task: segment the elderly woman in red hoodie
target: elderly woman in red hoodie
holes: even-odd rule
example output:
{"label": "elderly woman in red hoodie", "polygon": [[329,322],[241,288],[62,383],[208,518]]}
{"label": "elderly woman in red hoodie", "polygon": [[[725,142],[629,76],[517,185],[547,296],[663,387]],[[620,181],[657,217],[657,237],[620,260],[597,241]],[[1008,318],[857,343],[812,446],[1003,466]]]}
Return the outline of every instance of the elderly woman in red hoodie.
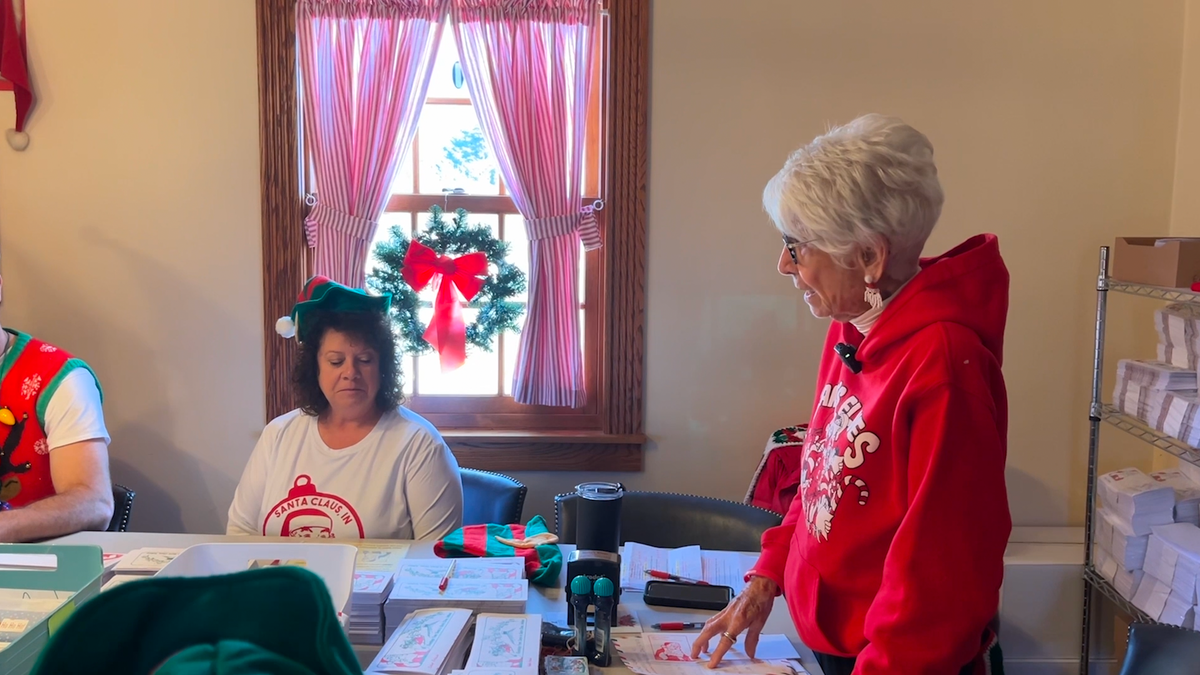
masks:
{"label": "elderly woman in red hoodie", "polygon": [[832,319],[821,358],[799,490],[781,526],[764,533],[761,556],[749,575],[745,591],[705,626],[692,657],[712,647],[709,665],[715,667],[742,632],[752,654],[776,596],[783,594],[801,639],[815,652],[825,675],[995,673],[1002,667],[996,637],[989,626],[998,609],[1005,546],[1011,527],[1004,477],[1007,427],[1007,398],[1001,367],[1009,278],[994,235],[975,236],[940,257],[920,258],[944,202],[929,139],[898,119],[869,114],[826,133],[792,154],[764,191],[764,205],[785,240],[777,268],[792,279],[816,317]]}

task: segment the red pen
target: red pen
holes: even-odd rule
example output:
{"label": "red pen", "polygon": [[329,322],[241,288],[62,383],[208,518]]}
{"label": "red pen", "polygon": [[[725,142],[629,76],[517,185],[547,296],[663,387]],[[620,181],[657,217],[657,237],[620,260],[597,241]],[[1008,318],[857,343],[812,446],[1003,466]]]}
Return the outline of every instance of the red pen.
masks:
{"label": "red pen", "polygon": [[665,622],[652,624],[652,628],[656,630],[674,631],[675,630],[697,630],[701,629],[706,625],[702,622]]}
{"label": "red pen", "polygon": [[452,560],[444,576],[440,581],[438,586],[439,594],[444,593],[448,585],[449,580],[453,574],[455,568],[456,560]]}
{"label": "red pen", "polygon": [[658,579],[663,579],[683,583],[699,585],[710,585],[705,581],[692,579],[671,574],[667,572],[656,570],[647,570],[645,574]]}

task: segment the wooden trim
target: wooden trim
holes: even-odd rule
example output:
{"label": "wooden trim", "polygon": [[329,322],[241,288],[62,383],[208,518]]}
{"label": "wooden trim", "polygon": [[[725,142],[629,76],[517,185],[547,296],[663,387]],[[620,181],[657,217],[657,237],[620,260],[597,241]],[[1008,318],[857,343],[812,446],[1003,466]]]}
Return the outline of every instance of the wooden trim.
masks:
{"label": "wooden trim", "polygon": [[460,466],[492,471],[509,472],[530,470],[545,471],[582,471],[639,472],[643,470],[643,458],[640,444],[615,445],[589,445],[577,443],[547,444],[530,444],[523,442],[485,443],[467,445],[451,443],[451,448]]}
{"label": "wooden trim", "polygon": [[605,385],[607,418],[604,430],[612,434],[643,433],[644,322],[645,318],[649,56],[650,0],[612,0],[610,11],[612,56],[610,82],[611,104],[609,118],[611,161],[607,184],[609,189],[604,245],[608,250],[604,258],[608,309],[603,361],[607,366]]}
{"label": "wooden trim", "polygon": [[257,0],[258,53],[259,69],[262,242],[266,388],[266,413],[269,420],[294,408],[290,382],[291,365],[296,353],[295,341],[281,339],[275,331],[275,320],[290,313],[297,295],[307,277],[309,257],[302,224],[305,211],[300,180],[301,157],[298,111],[295,18],[295,0]]}

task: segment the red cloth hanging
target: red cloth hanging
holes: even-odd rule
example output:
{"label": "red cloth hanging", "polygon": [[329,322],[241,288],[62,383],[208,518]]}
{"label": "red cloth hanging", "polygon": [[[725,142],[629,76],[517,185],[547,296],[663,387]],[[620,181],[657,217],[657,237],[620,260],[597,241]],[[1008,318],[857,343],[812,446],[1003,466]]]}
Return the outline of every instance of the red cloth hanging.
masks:
{"label": "red cloth hanging", "polygon": [[[29,76],[27,56],[24,0],[2,0],[0,11],[0,76],[12,85],[16,106],[15,131],[22,132],[35,99]],[[19,21],[16,14],[16,5],[21,2],[21,15]]]}

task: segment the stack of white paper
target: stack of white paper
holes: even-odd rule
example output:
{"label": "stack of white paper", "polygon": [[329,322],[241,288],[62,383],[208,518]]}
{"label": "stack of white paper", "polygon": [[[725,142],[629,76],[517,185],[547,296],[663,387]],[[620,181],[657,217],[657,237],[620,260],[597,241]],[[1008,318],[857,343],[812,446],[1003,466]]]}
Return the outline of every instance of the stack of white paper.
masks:
{"label": "stack of white paper", "polygon": [[626,590],[643,591],[647,582],[654,579],[647,573],[652,570],[664,572],[688,579],[702,580],[713,585],[730,586],[736,596],[745,586],[745,574],[757,560],[757,554],[722,551],[702,551],[698,545],[673,549],[659,548],[633,542],[625,542],[622,552],[620,580],[621,588]]}
{"label": "stack of white paper", "polygon": [[1156,390],[1175,391],[1197,391],[1197,370],[1178,367],[1162,361],[1123,359],[1118,362],[1117,379],[1132,385]]}
{"label": "stack of white paper", "polygon": [[351,597],[348,631],[351,642],[358,644],[378,645],[383,643],[384,633],[383,606],[393,586],[395,576],[388,572],[355,571]]}
{"label": "stack of white paper", "polygon": [[422,675],[446,675],[462,667],[470,641],[468,639],[472,611],[463,609],[429,609],[414,612],[400,620],[396,629],[365,672]]}
{"label": "stack of white paper", "polygon": [[492,673],[516,670],[536,673],[540,662],[542,617],[538,614],[493,614],[485,613],[478,616],[474,633],[474,639],[469,658],[464,668],[469,672],[476,669],[485,669]]}
{"label": "stack of white paper", "polygon": [[1135,606],[1143,611],[1153,620],[1157,621],[1161,617],[1171,592],[1170,586],[1146,572],[1132,601]]}
{"label": "stack of white paper", "polygon": [[1200,446],[1200,396],[1195,389],[1168,390],[1143,385],[1125,375],[1119,374],[1113,396],[1114,406],[1121,411],[1140,420],[1148,426],[1192,446]]}
{"label": "stack of white paper", "polygon": [[[506,579],[511,580],[524,578],[524,558],[514,557],[474,558],[465,558],[453,559],[453,567],[452,579]],[[407,559],[401,562],[396,573],[396,578],[441,579],[450,568],[451,560],[443,559]]]}
{"label": "stack of white paper", "polygon": [[1133,530],[1132,525],[1107,509],[1102,507],[1099,511],[1102,521],[1106,523],[1103,531],[1110,533],[1110,539],[1102,542],[1110,554],[1120,567],[1126,570],[1134,570],[1141,569],[1145,560],[1148,543],[1149,535],[1136,535]]}
{"label": "stack of white paper", "polygon": [[106,569],[110,570],[106,575],[107,579],[100,590],[105,591],[128,582],[154,576],[185,549],[179,548],[139,548],[121,556],[111,556],[105,563]]}
{"label": "stack of white paper", "polygon": [[1174,523],[1175,492],[1172,488],[1156,481],[1136,468],[1127,468],[1102,475],[1098,481],[1097,490],[1104,507],[1129,526],[1133,535],[1148,535],[1153,526]]}
{"label": "stack of white paper", "polygon": [[385,630],[389,631],[406,616],[418,610],[434,608],[459,608],[479,612],[506,613],[521,613],[525,611],[528,594],[528,581],[524,579],[473,579],[451,578],[444,592],[440,592],[438,586],[441,578],[397,577],[384,607]]}
{"label": "stack of white paper", "polygon": [[[1200,597],[1200,529],[1189,523],[1176,523],[1154,527],[1148,545],[1142,583],[1134,602],[1153,619],[1191,628],[1195,621],[1195,609]],[[1152,579],[1152,587],[1146,588]]]}
{"label": "stack of white paper", "polygon": [[1187,477],[1184,472],[1178,469],[1169,469],[1151,473],[1150,477],[1155,480],[1171,487],[1175,490],[1176,500],[1174,511],[1174,518],[1176,523],[1189,523],[1200,526],[1200,486]]}
{"label": "stack of white paper", "polygon": [[1158,353],[1158,360],[1181,368],[1196,369],[1200,364],[1200,307],[1187,303],[1178,303],[1160,309],[1155,312],[1155,326],[1159,336]]}

